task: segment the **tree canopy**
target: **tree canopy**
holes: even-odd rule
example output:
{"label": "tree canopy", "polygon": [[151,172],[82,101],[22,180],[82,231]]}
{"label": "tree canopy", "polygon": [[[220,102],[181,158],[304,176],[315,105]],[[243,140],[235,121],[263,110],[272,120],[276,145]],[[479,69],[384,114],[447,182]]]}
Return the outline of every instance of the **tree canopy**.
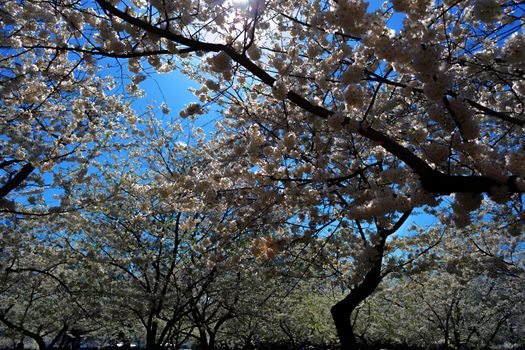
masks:
{"label": "tree canopy", "polygon": [[[141,338],[148,349],[180,345],[191,339],[204,348],[284,342],[328,344],[337,338],[344,350],[383,338],[394,344],[478,347],[518,340],[513,327],[520,316],[509,311],[510,302],[522,308],[523,251],[525,171],[525,41],[522,2],[497,0],[393,0],[382,3],[361,1],[191,0],[74,1],[5,0],[0,3],[0,116],[0,222],[2,226],[1,275],[5,282],[0,297],[5,300],[0,319],[7,330],[36,340],[41,350],[89,334],[100,338],[116,333],[123,342]],[[174,113],[166,103],[146,108],[142,115],[132,107],[143,97],[140,84],[153,73],[165,74],[178,69],[199,84],[194,101]],[[220,116],[212,128],[183,130],[181,119],[205,118],[213,112]],[[412,334],[386,331],[405,310],[421,329],[407,325]],[[434,217],[434,227],[406,229],[412,216],[422,212]],[[488,313],[473,321],[475,299],[484,294]],[[46,317],[49,307],[70,308],[71,314]],[[431,319],[424,320],[417,313],[420,305],[427,304]],[[324,327],[328,304],[336,329]],[[432,295],[438,285],[450,285],[449,294]],[[363,305],[369,306],[369,326],[362,325]],[[495,286],[508,285],[509,297],[494,292]],[[228,341],[220,335],[235,333],[236,326],[243,331]],[[383,318],[375,308],[396,309]],[[286,305],[295,310],[284,315],[280,310]]]}

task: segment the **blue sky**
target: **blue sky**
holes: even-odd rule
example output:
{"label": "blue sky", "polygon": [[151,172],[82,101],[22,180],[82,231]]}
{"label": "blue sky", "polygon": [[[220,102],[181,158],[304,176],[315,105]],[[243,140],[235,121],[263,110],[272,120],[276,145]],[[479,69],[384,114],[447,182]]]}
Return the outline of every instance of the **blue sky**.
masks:
{"label": "blue sky", "polygon": [[[186,104],[198,100],[188,89],[198,87],[198,85],[179,71],[176,70],[166,74],[153,73],[144,81],[140,85],[141,89],[145,92],[144,98],[137,100],[134,105],[139,113],[146,111],[146,105],[150,104],[157,107],[164,101],[171,110],[170,117],[172,113],[174,117],[178,115],[178,111],[182,109]],[[157,108],[156,112],[160,112]]]}
{"label": "blue sky", "polygon": [[[399,31],[402,27],[403,21],[406,16],[405,15],[401,13],[395,12],[390,19],[387,24],[389,28]],[[368,12],[373,12],[378,9],[380,9],[384,1],[372,0],[369,3]]]}
{"label": "blue sky", "polygon": [[[144,98],[137,100],[133,105],[138,114],[144,113],[148,104],[156,107],[154,111],[157,118],[162,118],[166,121],[175,120],[181,121],[183,127],[185,132],[189,132],[191,126],[200,127],[207,131],[213,130],[213,122],[219,120],[220,116],[213,107],[209,109],[208,114],[197,116],[196,120],[185,119],[179,118],[179,111],[183,109],[188,104],[192,102],[200,102],[197,96],[188,90],[192,88],[198,88],[201,86],[190,79],[177,69],[167,74],[156,73],[151,73],[146,80],[139,84],[145,94]],[[159,108],[164,101],[170,109],[169,115],[163,116]]]}

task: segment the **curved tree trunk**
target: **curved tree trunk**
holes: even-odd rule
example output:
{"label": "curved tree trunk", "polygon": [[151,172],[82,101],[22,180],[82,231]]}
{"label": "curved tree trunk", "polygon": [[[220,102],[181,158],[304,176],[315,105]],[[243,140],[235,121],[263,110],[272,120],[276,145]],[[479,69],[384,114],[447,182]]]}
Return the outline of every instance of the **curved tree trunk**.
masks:
{"label": "curved tree trunk", "polygon": [[340,342],[341,350],[356,350],[360,348],[355,336],[351,319],[351,315],[358,305],[367,298],[374,292],[384,276],[382,276],[381,269],[384,253],[387,238],[394,233],[401,227],[411,214],[412,210],[405,211],[394,225],[389,229],[382,229],[378,227],[378,233],[380,240],[374,247],[378,254],[370,259],[370,268],[361,283],[352,289],[350,293],[342,300],[331,307],[331,312]]}
{"label": "curved tree trunk", "polygon": [[382,278],[381,273],[381,267],[386,237],[374,247],[378,252],[376,259],[372,262],[372,266],[365,276],[363,282],[356,287],[352,289],[350,293],[342,300],[331,307],[331,312],[340,342],[341,350],[355,350],[359,349],[359,345],[356,340],[351,319],[351,314],[359,304],[372,294],[380,283]]}

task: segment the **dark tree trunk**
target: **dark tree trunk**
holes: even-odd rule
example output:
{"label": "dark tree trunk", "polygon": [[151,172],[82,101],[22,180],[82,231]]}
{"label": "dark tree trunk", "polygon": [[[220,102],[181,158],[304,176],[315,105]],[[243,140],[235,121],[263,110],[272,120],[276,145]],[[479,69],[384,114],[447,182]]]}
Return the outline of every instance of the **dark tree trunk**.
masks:
{"label": "dark tree trunk", "polygon": [[359,348],[354,332],[351,320],[351,315],[358,305],[367,298],[374,292],[381,281],[381,267],[386,237],[374,247],[379,252],[371,263],[372,265],[365,277],[362,283],[353,288],[349,294],[342,300],[337,303],[331,308],[331,312],[341,346],[341,350],[358,350]]}
{"label": "dark tree trunk", "polygon": [[46,344],[42,337],[34,337],[36,338],[32,338],[37,342],[39,349],[40,350],[46,350],[47,348]]}
{"label": "dark tree trunk", "polygon": [[208,339],[208,336],[204,326],[199,326],[199,345],[198,349],[201,350],[208,350],[213,349],[212,345],[209,343],[211,343],[211,339],[212,338]]}
{"label": "dark tree trunk", "polygon": [[385,247],[387,238],[398,230],[408,218],[411,213],[410,209],[404,213],[390,229],[380,229],[378,226],[378,234],[381,240],[373,247],[377,251],[376,255],[370,258],[370,268],[364,278],[362,283],[351,289],[351,292],[342,300],[337,303],[331,308],[331,312],[340,342],[341,350],[358,350],[359,346],[355,336],[351,319],[351,315],[358,305],[367,298],[374,292],[384,276],[382,275],[381,270]]}
{"label": "dark tree trunk", "polygon": [[353,310],[342,303],[344,300],[334,305],[331,309],[331,313],[336,327],[338,337],[340,341],[340,345],[342,350],[353,350],[358,348],[355,336],[353,330],[350,317]]}
{"label": "dark tree trunk", "polygon": [[17,325],[6,319],[4,315],[0,313],[0,321],[4,324],[11,329],[21,332],[24,335],[31,338],[37,343],[39,350],[46,350],[47,346],[44,340],[44,338],[37,333],[35,333],[26,329],[22,326]]}
{"label": "dark tree trunk", "polygon": [[157,350],[161,347],[157,344],[156,339],[158,325],[156,321],[152,321],[154,322],[151,322],[150,326],[147,330],[146,339],[146,350]]}

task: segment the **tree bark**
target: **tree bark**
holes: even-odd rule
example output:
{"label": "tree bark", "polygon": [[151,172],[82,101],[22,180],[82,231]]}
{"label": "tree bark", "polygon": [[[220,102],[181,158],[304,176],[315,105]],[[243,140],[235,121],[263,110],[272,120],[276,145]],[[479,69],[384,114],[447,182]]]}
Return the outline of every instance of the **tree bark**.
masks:
{"label": "tree bark", "polygon": [[340,343],[341,350],[353,350],[358,348],[355,336],[353,330],[350,317],[353,310],[353,308],[347,306],[343,301],[349,297],[348,295],[347,297],[335,305],[331,308],[331,312],[334,323],[336,327],[337,333]]}
{"label": "tree bark", "polygon": [[35,168],[30,164],[26,164],[10,179],[0,188],[0,199],[3,198],[16,188],[20,186],[23,181],[32,173]]}
{"label": "tree bark", "polygon": [[381,240],[373,247],[377,252],[377,256],[371,257],[370,262],[371,266],[364,278],[362,283],[351,289],[351,292],[342,300],[331,307],[331,312],[340,342],[341,350],[355,350],[359,349],[359,345],[354,334],[353,327],[351,320],[351,315],[357,306],[374,292],[384,276],[382,275],[381,270],[385,247],[387,238],[398,230],[406,221],[411,214],[412,210],[407,210],[390,229],[382,229],[378,227],[378,233]]}
{"label": "tree bark", "polygon": [[358,350],[359,348],[354,332],[351,320],[351,315],[357,306],[374,292],[382,279],[381,272],[381,267],[386,237],[374,247],[379,251],[375,261],[371,261],[372,266],[365,276],[363,282],[356,287],[352,289],[350,293],[342,300],[332,306],[331,311],[332,316],[340,342],[341,350]]}
{"label": "tree bark", "polygon": [[156,350],[160,348],[161,347],[157,344],[156,339],[158,325],[156,321],[152,321],[154,322],[151,322],[147,330],[146,335],[146,350]]}

